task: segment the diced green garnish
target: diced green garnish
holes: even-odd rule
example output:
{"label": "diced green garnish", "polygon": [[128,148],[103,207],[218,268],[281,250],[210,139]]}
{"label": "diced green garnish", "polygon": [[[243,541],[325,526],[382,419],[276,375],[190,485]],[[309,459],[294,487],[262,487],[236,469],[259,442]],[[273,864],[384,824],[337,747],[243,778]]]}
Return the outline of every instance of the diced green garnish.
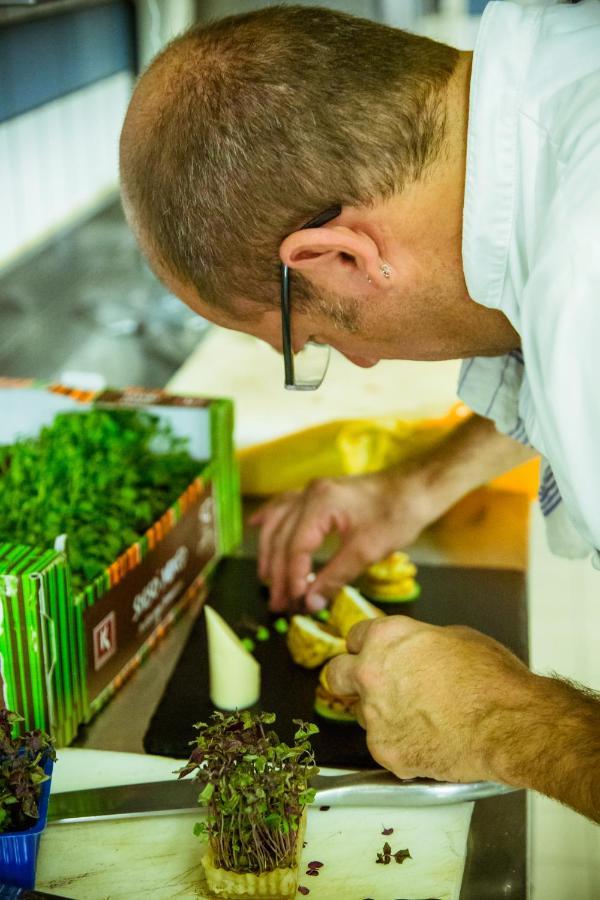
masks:
{"label": "diced green garnish", "polygon": [[273,628],[280,634],[284,634],[288,632],[289,626],[287,619],[280,617],[274,623]]}

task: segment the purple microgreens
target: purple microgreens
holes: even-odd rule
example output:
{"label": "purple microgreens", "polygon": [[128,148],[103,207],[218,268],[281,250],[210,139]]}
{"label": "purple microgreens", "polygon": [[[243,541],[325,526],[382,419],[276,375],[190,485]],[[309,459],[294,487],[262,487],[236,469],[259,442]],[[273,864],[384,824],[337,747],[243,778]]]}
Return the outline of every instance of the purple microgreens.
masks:
{"label": "purple microgreens", "polygon": [[322,867],[323,867],[323,863],[319,861],[312,861],[308,863],[308,868],[311,869],[318,869]]}
{"label": "purple microgreens", "polygon": [[389,843],[385,842],[383,846],[382,851],[377,853],[376,859],[376,863],[388,865],[391,861],[391,847]]}
{"label": "purple microgreens", "polygon": [[330,810],[331,807],[328,805],[324,805],[319,807],[320,811],[326,811]]}
{"label": "purple microgreens", "polygon": [[319,874],[319,870],[317,869],[308,869],[305,873],[305,875],[310,876],[318,876]]}
{"label": "purple microgreens", "polygon": [[392,834],[394,830],[391,826],[388,828],[384,827],[381,833],[384,836],[388,836]]}
{"label": "purple microgreens", "polygon": [[46,759],[56,759],[53,742],[46,734],[38,729],[13,737],[12,732],[15,725],[24,720],[19,714],[3,708],[0,712],[0,832],[21,831],[31,827],[39,817],[38,804],[41,783],[48,780],[43,768]]}
{"label": "purple microgreens", "polygon": [[207,819],[194,832],[208,841],[219,867],[232,872],[257,874],[297,865],[299,828],[306,806],[314,801],[315,791],[309,786],[311,778],[318,773],[309,739],[319,730],[313,723],[294,720],[297,729],[290,744],[283,743],[270,727],[275,720],[274,713],[253,713],[242,711],[229,714],[214,712],[211,723],[198,723],[195,744],[188,762],[179,773],[181,777],[193,773],[200,791],[199,802],[207,808]]}
{"label": "purple microgreens", "polygon": [[393,857],[397,864],[402,864],[407,859],[412,858],[408,849],[399,850],[393,853],[392,850],[391,845],[386,841],[383,846],[382,850],[376,854],[376,863],[389,865]]}
{"label": "purple microgreens", "polygon": [[310,892],[309,888],[306,887],[302,885],[298,886],[298,891],[301,895],[305,896],[309,894]]}

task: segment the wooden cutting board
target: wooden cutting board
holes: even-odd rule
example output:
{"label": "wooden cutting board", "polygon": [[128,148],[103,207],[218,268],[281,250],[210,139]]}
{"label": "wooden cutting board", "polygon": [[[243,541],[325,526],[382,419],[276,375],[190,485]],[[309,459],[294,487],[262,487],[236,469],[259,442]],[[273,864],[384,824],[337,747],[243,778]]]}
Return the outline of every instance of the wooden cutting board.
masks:
{"label": "wooden cutting board", "polygon": [[[310,808],[302,873],[309,861],[317,859],[324,864],[318,877],[302,876],[300,882],[310,889],[309,900],[427,900],[459,900],[472,804],[433,808],[388,810],[363,808]],[[42,838],[36,888],[79,900],[135,900],[151,897],[155,900],[203,900],[200,863],[203,845],[191,832],[196,818],[189,814],[49,827]],[[166,779],[182,764],[177,760],[132,754],[73,749],[60,750],[53,781],[53,791]],[[386,867],[375,863],[376,854],[387,839],[394,850],[409,848],[412,858],[399,865],[392,863]],[[389,837],[381,836],[382,827],[395,829]]]}

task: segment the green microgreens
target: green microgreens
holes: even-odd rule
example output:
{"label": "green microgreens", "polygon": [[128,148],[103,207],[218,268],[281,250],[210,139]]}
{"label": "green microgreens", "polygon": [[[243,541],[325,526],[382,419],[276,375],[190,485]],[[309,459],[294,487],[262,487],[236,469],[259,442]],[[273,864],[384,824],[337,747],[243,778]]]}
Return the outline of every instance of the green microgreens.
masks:
{"label": "green microgreens", "polygon": [[0,540],[42,547],[52,547],[56,538],[65,532],[68,537],[68,552],[75,590],[79,591],[114,561],[117,556],[138,539],[172,504],[199,473],[201,464],[187,453],[187,440],[174,435],[169,425],[161,423],[158,417],[142,411],[93,409],[85,413],[61,413],[34,438],[27,438],[0,449]]}
{"label": "green microgreens", "polygon": [[13,737],[12,732],[15,724],[24,720],[17,713],[1,708],[0,713],[0,832],[18,831],[30,828],[38,817],[38,804],[41,783],[48,779],[42,767],[47,758],[56,759],[52,740],[43,732],[39,730],[28,731],[19,736]]}
{"label": "green microgreens", "polygon": [[214,713],[210,724],[200,723],[195,726],[198,732],[189,761],[179,772],[179,778],[194,772],[201,789],[198,801],[207,807],[207,820],[196,825],[194,833],[209,840],[217,866],[236,872],[261,873],[295,865],[298,830],[304,807],[313,801],[316,792],[308,784],[317,771],[309,738],[319,730],[315,724],[294,720],[298,726],[292,746],[280,741],[276,733],[266,728],[275,721],[275,714],[243,711],[230,714]]}

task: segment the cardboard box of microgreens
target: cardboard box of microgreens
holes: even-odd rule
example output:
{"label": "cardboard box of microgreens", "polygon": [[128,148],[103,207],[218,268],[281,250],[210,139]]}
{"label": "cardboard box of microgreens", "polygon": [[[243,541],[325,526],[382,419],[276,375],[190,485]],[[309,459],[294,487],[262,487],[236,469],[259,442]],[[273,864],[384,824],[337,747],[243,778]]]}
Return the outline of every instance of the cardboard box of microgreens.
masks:
{"label": "cardboard box of microgreens", "polygon": [[81,722],[88,721],[111,697],[195,596],[206,590],[207,580],[218,559],[237,545],[241,534],[239,483],[233,452],[233,408],[229,400],[180,397],[160,391],[137,389],[92,393],[29,381],[0,379],[0,445],[12,444],[19,437],[34,436],[60,412],[80,412],[91,407],[144,409],[168,423],[175,434],[187,438],[190,455],[198,461],[198,476],[164,514],[93,581],[76,594],[72,589],[67,551],[0,542],[0,667],[4,704],[25,716],[24,727],[39,727],[51,732],[60,746],[71,742]]}

